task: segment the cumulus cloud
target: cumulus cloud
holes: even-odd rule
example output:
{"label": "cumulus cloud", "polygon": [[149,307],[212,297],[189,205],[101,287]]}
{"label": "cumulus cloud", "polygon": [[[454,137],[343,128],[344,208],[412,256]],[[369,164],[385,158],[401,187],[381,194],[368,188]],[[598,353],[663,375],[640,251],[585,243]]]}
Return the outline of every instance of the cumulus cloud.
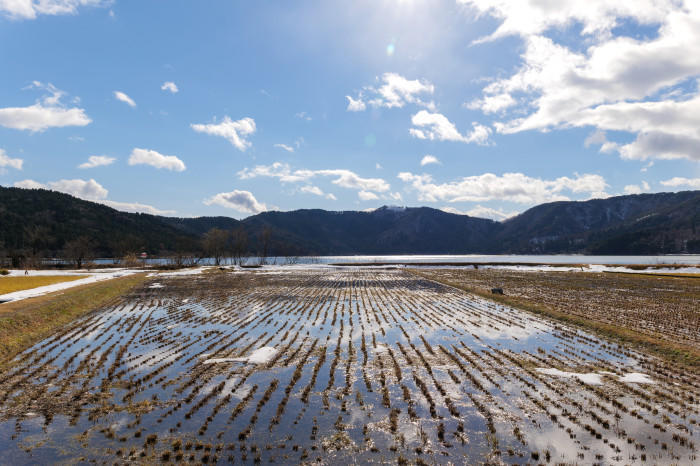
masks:
{"label": "cumulus cloud", "polygon": [[45,184],[29,179],[24,180],[15,182],[14,181],[13,186],[17,188],[30,189],[49,189]]}
{"label": "cumulus cloud", "polygon": [[266,205],[257,201],[257,200],[251,192],[242,190],[236,190],[229,192],[219,193],[204,201],[204,204],[209,205],[217,205],[243,212],[256,214],[268,210]]}
{"label": "cumulus cloud", "polygon": [[379,199],[378,195],[370,191],[359,191],[358,194],[358,198],[363,201],[374,200]]}
{"label": "cumulus cloud", "polygon": [[319,187],[311,185],[307,185],[300,188],[300,191],[306,193],[324,197],[330,200],[337,200],[336,196],[331,193],[324,193]]}
{"label": "cumulus cloud", "polygon": [[275,147],[280,148],[290,153],[295,151],[294,147],[290,146],[286,144],[281,143],[278,143],[273,145],[273,147]]}
{"label": "cumulus cloud", "polygon": [[185,163],[176,156],[159,154],[157,151],[146,149],[134,148],[129,158],[128,163],[130,165],[136,165],[143,164],[152,166],[156,168],[180,172],[186,169]]}
{"label": "cumulus cloud", "polygon": [[439,209],[446,212],[461,215],[467,215],[473,217],[491,219],[491,220],[500,221],[513,217],[520,213],[516,211],[507,212],[500,209],[477,205],[468,211],[462,211],[453,207],[446,206]]}
{"label": "cumulus cloud", "polygon": [[246,117],[236,121],[231,120],[229,116],[225,116],[223,120],[219,123],[201,124],[190,124],[191,128],[197,132],[223,137],[229,141],[232,145],[243,152],[253,144],[245,138],[253,134],[257,131],[255,122],[252,118]]}
{"label": "cumulus cloud", "polygon": [[625,194],[640,194],[644,192],[648,192],[650,190],[650,186],[646,181],[642,181],[641,185],[636,185],[632,184],[630,185],[626,185],[623,189]]}
{"label": "cumulus cloud", "polygon": [[123,202],[107,200],[108,190],[93,179],[88,180],[76,179],[64,179],[45,183],[41,183],[30,179],[16,182],[12,186],[27,189],[47,189],[65,193],[83,199],[106,205],[120,211],[139,213],[146,213],[154,215],[167,215],[176,213],[172,210],[162,210],[150,205],[134,202]]}
{"label": "cumulus cloud", "polygon": [[114,95],[116,99],[127,104],[128,105],[133,108],[136,107],[136,104],[133,99],[132,99],[126,94],[120,91],[114,91]]}
{"label": "cumulus cloud", "polygon": [[86,126],[92,121],[86,114],[84,109],[76,107],[67,107],[60,101],[66,94],[50,83],[44,84],[35,80],[27,89],[39,89],[46,92],[44,97],[36,101],[34,105],[23,107],[10,107],[0,108],[0,126],[13,129],[26,130],[33,132],[41,132],[53,127],[80,126]]}
{"label": "cumulus cloud", "polygon": [[471,132],[466,135],[462,135],[457,129],[454,124],[447,119],[444,115],[437,113],[431,113],[425,110],[422,110],[412,116],[412,124],[419,128],[413,128],[409,129],[409,133],[416,138],[445,141],[452,141],[470,143],[475,143],[481,145],[487,144],[491,129],[476,122],[472,123],[473,127]]}
{"label": "cumulus cloud", "polygon": [[177,212],[173,210],[162,210],[150,205],[134,202],[123,202],[107,200],[102,200],[98,202],[120,211],[135,213],[145,213],[153,215],[171,215]]}
{"label": "cumulus cloud", "polygon": [[162,84],[161,89],[161,90],[170,92],[174,94],[175,93],[179,92],[179,90],[177,86],[174,82],[168,81],[167,81]]}
{"label": "cumulus cloud", "polygon": [[101,200],[106,198],[109,191],[93,179],[88,180],[76,179],[63,179],[56,181],[51,181],[45,184],[29,179],[21,181],[15,182],[13,186],[28,189],[48,189],[65,193],[84,199],[91,200]]}
{"label": "cumulus cloud", "polygon": [[502,21],[496,31],[477,42],[493,40],[511,35],[527,36],[540,34],[554,27],[561,28],[577,23],[582,24],[581,34],[607,36],[614,27],[618,25],[621,18],[630,18],[641,24],[652,24],[671,12],[678,3],[672,0],[642,0],[610,2],[605,0],[560,0],[556,2],[545,2],[538,0],[459,0],[457,1],[472,8],[479,14],[488,14]]}
{"label": "cumulus cloud", "polygon": [[350,96],[345,96],[348,101],[347,111],[354,112],[364,111],[366,109],[366,105],[360,98],[356,99],[354,99]]}
{"label": "cumulus cloud", "polygon": [[269,177],[278,178],[281,182],[286,183],[306,182],[315,177],[330,177],[334,178],[331,182],[341,187],[367,191],[385,192],[390,189],[390,185],[384,180],[380,178],[364,178],[349,170],[343,169],[333,169],[313,170],[303,169],[293,170],[287,163],[276,162],[271,165],[260,165],[253,168],[246,168],[238,172],[238,176],[242,179],[249,179],[257,177]]}
{"label": "cumulus cloud", "polygon": [[5,171],[7,167],[12,168],[18,170],[22,170],[23,164],[23,159],[9,157],[4,149],[0,149],[0,175]]}
{"label": "cumulus cloud", "polygon": [[[700,76],[700,3],[680,0],[642,0],[610,2],[603,0],[564,0],[557,2],[544,2],[537,0],[459,0],[479,15],[487,15],[501,21],[495,31],[480,41],[493,40],[508,36],[518,36],[524,45],[520,65],[512,75],[493,80],[483,88],[482,96],[468,105],[487,113],[502,111],[504,119],[493,124],[497,131],[507,134],[531,130],[543,131],[574,127],[594,127],[596,138],[586,140],[588,145],[601,144],[601,152],[618,152],[622,158],[643,160],[649,158],[700,160],[697,148],[700,141],[700,127],[697,123],[700,94],[697,84],[692,92],[686,89]],[[656,29],[656,33],[643,37],[626,37],[624,28],[615,29],[625,21],[630,21]],[[624,131],[637,137],[632,143],[622,144],[604,138],[604,131]],[[581,41],[556,40],[564,34],[548,34],[554,29],[584,36]],[[574,48],[580,43],[586,44],[586,49]]]}
{"label": "cumulus cloud", "polygon": [[97,6],[109,4],[112,0],[0,0],[0,13],[12,19],[34,19],[39,15],[55,15],[76,14],[79,7],[86,6]]}
{"label": "cumulus cloud", "polygon": [[78,168],[82,169],[86,169],[101,166],[106,166],[112,164],[116,159],[116,158],[103,155],[93,155],[88,158],[88,161],[79,165]]}
{"label": "cumulus cloud", "polygon": [[589,197],[607,197],[605,191],[607,184],[602,176],[591,174],[580,175],[576,174],[574,178],[562,177],[552,180],[545,180],[538,178],[533,178],[520,173],[506,173],[500,176],[490,173],[474,176],[465,177],[456,181],[438,184],[434,182],[431,176],[426,174],[419,175],[408,172],[401,172],[397,177],[403,181],[410,184],[411,188],[417,192],[419,201],[430,202],[483,202],[493,200],[509,201],[524,204],[535,204],[547,202],[569,200],[562,192],[567,191],[578,194],[587,193]]}
{"label": "cumulus cloud", "polygon": [[430,164],[440,164],[440,161],[434,156],[429,154],[424,156],[421,160],[420,165],[423,166]]}
{"label": "cumulus cloud", "polygon": [[432,109],[435,107],[433,101],[427,102],[423,101],[419,96],[434,93],[434,86],[426,80],[410,80],[396,73],[384,73],[378,80],[382,83],[378,86],[366,86],[361,90],[356,99],[350,96],[346,96],[348,103],[347,111],[363,111],[369,105],[375,108],[383,107],[388,108],[400,108],[408,103],[426,107]]}
{"label": "cumulus cloud", "polygon": [[661,181],[662,186],[675,187],[688,187],[694,189],[700,189],[700,178],[696,178],[674,177],[667,180]]}

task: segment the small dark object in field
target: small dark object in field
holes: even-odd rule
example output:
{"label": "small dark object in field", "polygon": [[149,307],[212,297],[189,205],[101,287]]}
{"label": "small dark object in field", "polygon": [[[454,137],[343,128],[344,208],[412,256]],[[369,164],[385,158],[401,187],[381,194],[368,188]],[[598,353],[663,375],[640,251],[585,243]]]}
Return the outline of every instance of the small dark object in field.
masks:
{"label": "small dark object in field", "polygon": [[503,289],[501,288],[492,288],[491,291],[492,295],[493,294],[503,295]]}

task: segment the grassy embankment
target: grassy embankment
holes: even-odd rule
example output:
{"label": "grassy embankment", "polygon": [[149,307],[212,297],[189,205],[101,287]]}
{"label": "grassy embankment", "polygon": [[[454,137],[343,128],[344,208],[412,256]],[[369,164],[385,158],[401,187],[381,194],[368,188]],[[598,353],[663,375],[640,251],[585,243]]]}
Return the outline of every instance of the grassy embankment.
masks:
{"label": "grassy embankment", "polygon": [[0,304],[0,368],[20,352],[53,333],[58,328],[83,315],[107,305],[112,301],[134,289],[145,281],[147,275],[144,273],[88,284],[38,297],[19,301]]}
{"label": "grassy embankment", "polygon": [[59,275],[57,276],[12,276],[0,277],[0,295],[39,287],[64,282],[86,278],[86,276],[77,276]]}
{"label": "grassy embankment", "polygon": [[675,363],[681,364],[694,370],[700,369],[700,349],[686,344],[681,344],[654,335],[653,332],[645,333],[626,327],[570,313],[562,309],[524,297],[492,294],[489,290],[474,286],[470,286],[456,281],[443,279],[416,269],[406,268],[410,272],[429,280],[435,281],[479,296],[499,303],[527,311],[593,332],[602,337],[610,339],[622,345],[629,345],[633,348],[653,354]]}

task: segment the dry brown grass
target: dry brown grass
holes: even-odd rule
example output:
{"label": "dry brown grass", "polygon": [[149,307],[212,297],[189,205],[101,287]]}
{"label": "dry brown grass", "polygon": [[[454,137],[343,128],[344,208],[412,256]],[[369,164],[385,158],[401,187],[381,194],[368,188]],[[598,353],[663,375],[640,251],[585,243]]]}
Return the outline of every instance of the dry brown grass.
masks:
{"label": "dry brown grass", "polygon": [[110,301],[128,292],[142,283],[146,278],[146,274],[137,274],[129,276],[75,287],[68,290],[57,292],[42,296],[19,301],[0,304],[0,368],[17,354],[33,344],[51,334],[58,328],[77,318],[103,306]]}
{"label": "dry brown grass", "polygon": [[64,282],[77,280],[86,277],[84,276],[77,276],[60,275],[56,276],[12,276],[0,277],[0,295],[39,287]]}

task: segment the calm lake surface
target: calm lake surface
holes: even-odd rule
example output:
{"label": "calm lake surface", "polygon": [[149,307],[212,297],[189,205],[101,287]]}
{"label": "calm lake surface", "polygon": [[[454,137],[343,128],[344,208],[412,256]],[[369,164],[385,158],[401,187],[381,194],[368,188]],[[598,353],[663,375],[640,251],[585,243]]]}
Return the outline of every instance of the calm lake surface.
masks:
{"label": "calm lake surface", "polygon": [[[286,264],[291,262],[298,264],[370,263],[405,262],[420,264],[420,263],[454,263],[458,262],[473,263],[488,263],[492,262],[513,263],[556,264],[599,264],[622,265],[636,264],[647,265],[670,264],[700,265],[700,255],[662,255],[640,256],[597,256],[575,255],[488,255],[475,254],[471,255],[363,255],[341,256],[302,256],[293,258],[281,257],[267,257],[267,264]],[[169,262],[169,258],[152,258],[146,260],[147,265],[164,264]],[[209,257],[199,261],[199,265],[212,265],[215,261]],[[95,263],[111,264],[113,259],[97,259]],[[252,264],[258,261],[258,257],[248,257],[247,263]],[[225,260],[224,265],[229,264],[229,260]]]}

